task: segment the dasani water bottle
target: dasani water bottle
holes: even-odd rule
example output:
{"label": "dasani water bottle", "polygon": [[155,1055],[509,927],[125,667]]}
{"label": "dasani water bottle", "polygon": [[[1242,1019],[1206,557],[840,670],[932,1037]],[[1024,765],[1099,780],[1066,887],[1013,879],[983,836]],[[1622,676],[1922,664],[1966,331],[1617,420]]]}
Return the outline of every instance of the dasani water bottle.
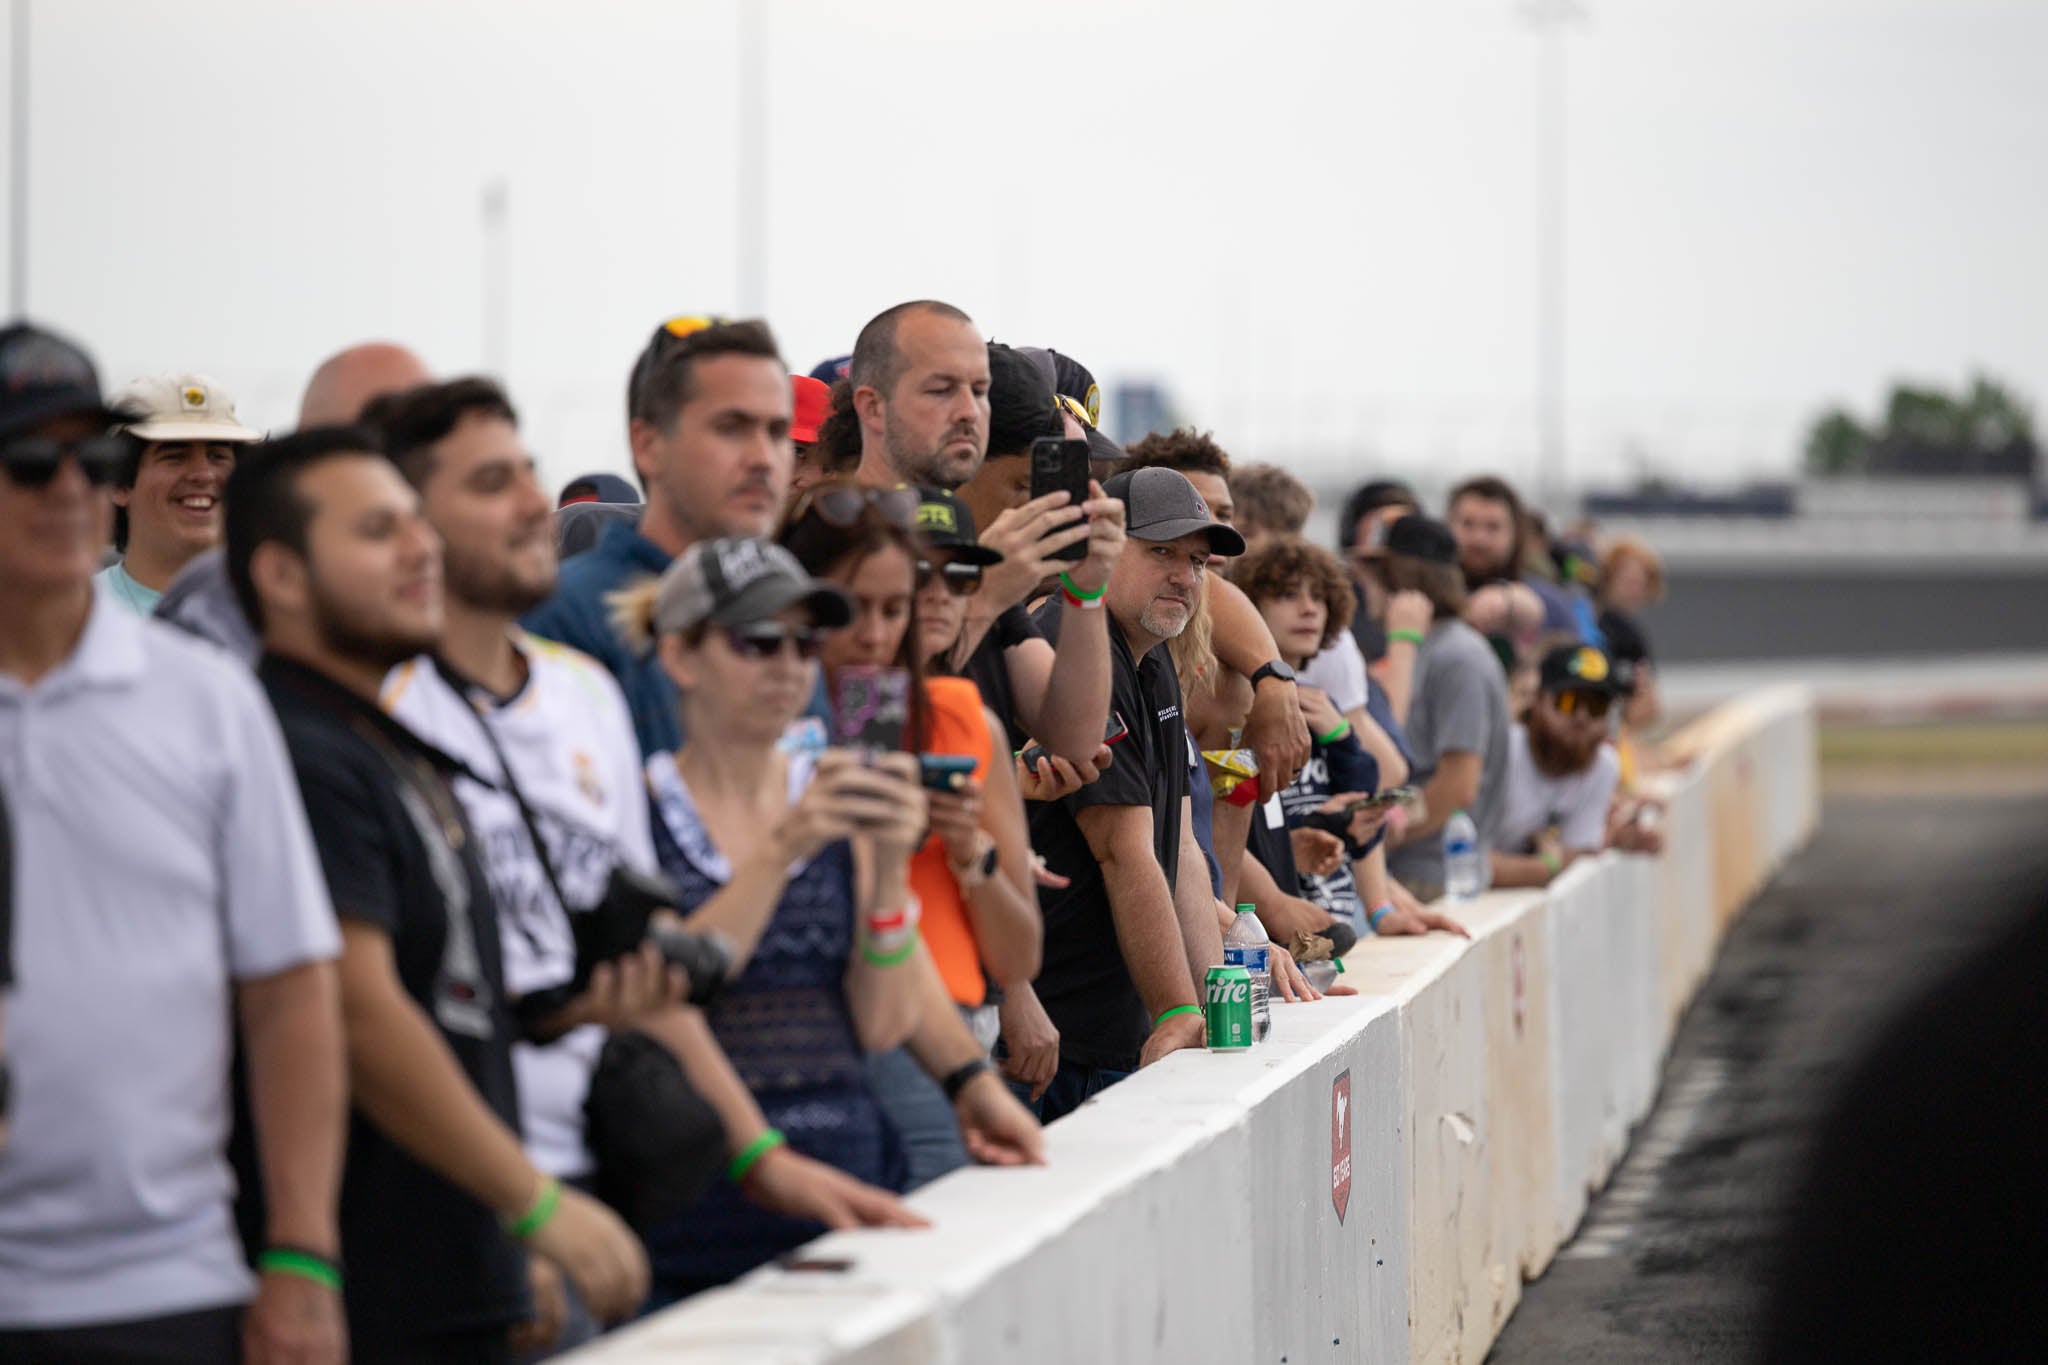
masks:
{"label": "dasani water bottle", "polygon": [[1469,900],[1485,891],[1490,879],[1486,853],[1479,846],[1476,827],[1467,813],[1462,809],[1454,812],[1444,829],[1442,842],[1445,866],[1445,893],[1453,901]]}
{"label": "dasani water bottle", "polygon": [[1251,904],[1238,904],[1235,920],[1224,936],[1224,966],[1243,966],[1251,980],[1253,1042],[1262,1042],[1270,1030],[1270,941]]}

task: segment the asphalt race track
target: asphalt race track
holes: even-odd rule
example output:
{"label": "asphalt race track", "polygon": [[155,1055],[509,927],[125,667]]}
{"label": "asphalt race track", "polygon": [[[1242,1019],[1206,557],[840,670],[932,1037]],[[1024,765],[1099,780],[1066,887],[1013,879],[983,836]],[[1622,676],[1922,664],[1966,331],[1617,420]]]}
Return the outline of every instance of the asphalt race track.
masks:
{"label": "asphalt race track", "polygon": [[1818,835],[1731,931],[1719,961],[1677,1035],[1656,1109],[1637,1131],[1628,1156],[1572,1241],[1526,1294],[1488,1358],[1495,1363],[1719,1362],[1752,1360],[1759,1341],[1762,1294],[1777,1250],[1781,1211],[1835,1083],[1873,1025],[1909,1002],[2016,914],[2019,896],[2048,886],[2048,797],[1971,797],[1945,790],[1919,796],[1829,796]]}

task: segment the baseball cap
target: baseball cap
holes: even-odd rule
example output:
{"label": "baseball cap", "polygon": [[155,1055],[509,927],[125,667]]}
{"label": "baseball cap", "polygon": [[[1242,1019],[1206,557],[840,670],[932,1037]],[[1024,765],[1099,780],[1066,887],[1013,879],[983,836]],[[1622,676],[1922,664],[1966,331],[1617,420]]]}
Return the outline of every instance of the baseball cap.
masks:
{"label": "baseball cap", "polygon": [[1090,370],[1078,361],[1049,348],[1019,347],[1019,351],[1037,366],[1057,395],[1066,395],[1076,400],[1085,411],[1087,424],[1092,428],[1099,425],[1101,408],[1100,388]]}
{"label": "baseball cap", "polygon": [[793,413],[791,436],[793,441],[805,444],[816,443],[821,426],[831,413],[831,390],[828,382],[809,375],[792,375]]}
{"label": "baseball cap", "polygon": [[809,376],[829,385],[849,377],[852,356],[848,354],[825,359],[812,368]]}
{"label": "baseball cap", "polygon": [[138,418],[127,426],[130,434],[144,441],[178,441],[252,443],[262,440],[262,434],[238,421],[233,400],[215,380],[198,373],[165,371],[136,378],[115,392],[113,405],[132,411]]}
{"label": "baseball cap", "polygon": [[[1395,480],[1371,480],[1352,491],[1340,512],[1338,528],[1339,548],[1348,551],[1356,545],[1357,525],[1361,518],[1388,506],[1403,506],[1413,509],[1419,505],[1411,489],[1405,484]],[[1372,531],[1375,541],[1362,548],[1373,550],[1384,548],[1379,541],[1383,530],[1376,524]]]}
{"label": "baseball cap", "polygon": [[845,627],[853,620],[852,602],[837,588],[810,576],[788,550],[770,541],[750,538],[728,538],[696,543],[676,559],[660,578],[656,597],[655,624],[662,633],[683,631],[700,624],[737,625],[764,620],[792,605],[806,605],[818,625],[827,628]]}
{"label": "baseball cap", "polygon": [[564,486],[558,498],[558,506],[563,507],[589,502],[636,505],[642,501],[640,494],[630,482],[618,475],[607,472],[594,472],[577,477]]}
{"label": "baseball cap", "polygon": [[83,350],[60,336],[25,323],[17,323],[0,330],[0,438],[15,436],[54,418],[75,415],[96,418],[111,427],[128,421],[130,414],[103,401],[96,370]]}
{"label": "baseball cap", "polygon": [[1128,456],[1123,448],[1096,427],[1089,418],[1087,410],[1078,399],[1061,393],[1056,400],[1063,411],[1075,417],[1083,429],[1083,435],[1088,444],[1091,464],[1097,466],[1120,466]]}
{"label": "baseball cap", "polygon": [[1419,514],[1412,514],[1394,521],[1387,530],[1383,547],[1388,554],[1400,554],[1430,562],[1453,565],[1457,563],[1457,543],[1450,529],[1441,522]]}
{"label": "baseball cap", "polygon": [[987,566],[1002,562],[1004,557],[1000,551],[979,544],[972,512],[964,502],[952,493],[931,487],[920,487],[920,501],[916,514],[916,531],[920,540],[931,548],[951,551],[957,562]]}
{"label": "baseball cap", "polygon": [[1591,645],[1573,644],[1555,647],[1544,655],[1539,666],[1539,687],[1542,692],[1589,691],[1614,697],[1622,690],[1612,661],[1605,651]]}
{"label": "baseball cap", "polygon": [[1194,487],[1180,472],[1162,467],[1147,467],[1116,475],[1104,487],[1104,492],[1125,502],[1127,513],[1127,535],[1132,539],[1153,543],[1170,541],[1199,532],[1207,535],[1212,553],[1224,556],[1243,555],[1247,543],[1234,528],[1214,521],[1206,504]]}

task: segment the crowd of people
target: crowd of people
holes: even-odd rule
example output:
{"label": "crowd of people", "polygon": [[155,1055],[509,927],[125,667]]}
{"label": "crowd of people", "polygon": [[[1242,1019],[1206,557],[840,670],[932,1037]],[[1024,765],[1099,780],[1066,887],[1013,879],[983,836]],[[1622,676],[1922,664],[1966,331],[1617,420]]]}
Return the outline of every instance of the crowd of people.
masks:
{"label": "crowd of people", "polygon": [[[1315,497],[1283,467],[1235,462],[1213,436],[1183,428],[1120,447],[1104,433],[1091,372],[1059,351],[992,344],[960,309],[926,299],[881,312],[841,356],[793,376],[763,322],[677,316],[656,327],[627,376],[628,479],[600,472],[545,490],[511,396],[486,377],[437,377],[401,346],[351,346],[315,371],[291,433],[257,433],[210,378],[163,372],[104,395],[90,358],[62,336],[20,323],[0,333],[0,765],[0,902],[16,909],[1,959],[0,1358],[61,1361],[498,1361],[540,1358],[787,1254],[827,1227],[922,1225],[901,1195],[959,1166],[1043,1162],[1043,1125],[1204,1034],[1201,987],[1240,905],[1268,932],[1275,999],[1305,1005],[1360,936],[1464,932],[1446,892],[1446,827],[1475,826],[1496,885],[1539,885],[1601,848],[1655,849],[1656,806],[1634,795],[1657,688],[1639,613],[1662,593],[1657,556],[1641,543],[1553,533],[1499,478],[1460,484],[1438,520],[1400,483],[1367,483],[1341,509],[1335,552],[1304,537]],[[1034,490],[1034,447],[1086,442],[1086,493]]]}

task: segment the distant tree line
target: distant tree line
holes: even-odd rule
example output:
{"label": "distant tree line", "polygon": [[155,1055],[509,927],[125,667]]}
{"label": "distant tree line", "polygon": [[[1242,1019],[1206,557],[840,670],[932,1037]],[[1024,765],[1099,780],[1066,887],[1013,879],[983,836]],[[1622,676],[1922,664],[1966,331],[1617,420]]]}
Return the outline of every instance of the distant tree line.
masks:
{"label": "distant tree line", "polygon": [[1867,426],[1842,407],[1825,412],[1810,428],[1804,448],[1804,469],[1814,476],[1895,475],[1991,475],[2031,478],[2038,460],[2030,407],[2007,387],[1980,374],[1960,396],[1938,389],[1901,383],[1892,388],[1881,422]]}

